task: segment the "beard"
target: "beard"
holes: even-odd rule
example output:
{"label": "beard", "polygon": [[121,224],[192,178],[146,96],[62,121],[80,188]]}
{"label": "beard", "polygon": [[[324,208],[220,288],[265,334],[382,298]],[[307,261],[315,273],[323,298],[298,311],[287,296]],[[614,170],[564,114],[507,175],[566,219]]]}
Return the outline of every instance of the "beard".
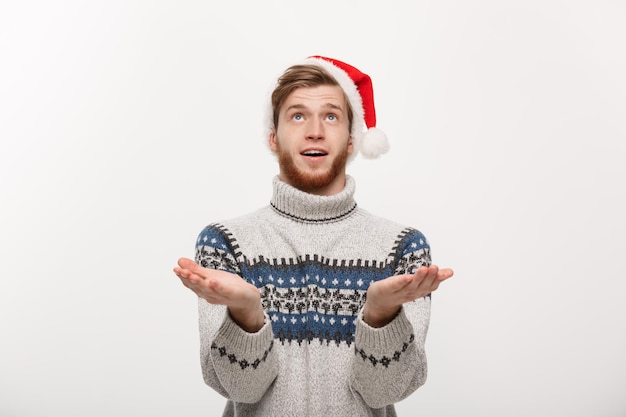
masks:
{"label": "beard", "polygon": [[329,186],[345,169],[349,155],[348,146],[341,150],[333,160],[331,165],[328,169],[303,170],[297,167],[291,155],[287,152],[283,151],[277,140],[277,150],[279,162],[279,166],[291,185],[302,191],[309,192]]}

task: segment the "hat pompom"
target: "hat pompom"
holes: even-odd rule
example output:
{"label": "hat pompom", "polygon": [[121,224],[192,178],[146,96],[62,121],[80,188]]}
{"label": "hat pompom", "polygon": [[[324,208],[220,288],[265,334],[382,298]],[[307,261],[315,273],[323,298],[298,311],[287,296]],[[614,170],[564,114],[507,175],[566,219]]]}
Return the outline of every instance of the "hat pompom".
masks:
{"label": "hat pompom", "polygon": [[372,127],[363,133],[359,150],[365,159],[374,159],[384,154],[388,151],[390,146],[386,135],[380,128]]}

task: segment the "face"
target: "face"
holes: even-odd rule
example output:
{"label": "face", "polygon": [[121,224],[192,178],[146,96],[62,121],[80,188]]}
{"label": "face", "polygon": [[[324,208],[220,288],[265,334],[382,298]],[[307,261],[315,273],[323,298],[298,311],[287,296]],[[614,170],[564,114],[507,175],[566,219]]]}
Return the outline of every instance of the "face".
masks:
{"label": "face", "polygon": [[281,180],[305,192],[320,195],[331,195],[342,191],[345,185],[345,169],[347,160],[353,149],[352,141],[350,137],[346,97],[339,86],[323,86],[296,89],[286,98],[279,112],[277,129],[270,134],[270,148],[278,154],[280,171],[279,176]]}

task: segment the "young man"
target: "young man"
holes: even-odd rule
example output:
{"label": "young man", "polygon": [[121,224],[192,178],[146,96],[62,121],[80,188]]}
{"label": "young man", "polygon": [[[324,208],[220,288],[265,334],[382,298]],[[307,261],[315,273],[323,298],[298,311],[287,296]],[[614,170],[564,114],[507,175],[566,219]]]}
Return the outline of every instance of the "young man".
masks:
{"label": "young man", "polygon": [[268,144],[279,160],[279,175],[273,179],[273,194],[270,205],[245,216],[207,226],[197,240],[195,261],[181,257],[174,271],[184,285],[198,295],[202,369],[205,382],[228,400],[223,416],[396,416],[394,404],[414,392],[426,379],[425,339],[429,322],[430,293],[454,272],[431,265],[430,248],[425,237],[418,231],[375,216],[358,207],[354,200],[355,180],[346,174],[346,163],[359,152],[373,158],[388,150],[383,133],[376,128],[371,79],[354,67],[334,59],[316,56],[285,70],[272,95],[272,116]]}

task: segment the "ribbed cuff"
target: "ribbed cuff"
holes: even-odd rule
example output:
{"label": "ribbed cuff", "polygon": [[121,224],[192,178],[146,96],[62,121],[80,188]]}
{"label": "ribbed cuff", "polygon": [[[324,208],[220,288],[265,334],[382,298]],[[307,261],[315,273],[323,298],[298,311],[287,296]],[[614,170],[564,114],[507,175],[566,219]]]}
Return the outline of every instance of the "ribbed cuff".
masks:
{"label": "ribbed cuff", "polygon": [[408,340],[415,330],[405,314],[404,306],[400,311],[394,319],[386,325],[380,328],[374,328],[370,326],[363,320],[362,311],[359,314],[359,318],[357,322],[355,343],[360,348],[369,348],[383,351],[391,349],[395,349],[400,345]]}
{"label": "ribbed cuff", "polygon": [[235,322],[226,310],[224,321],[218,332],[217,337],[224,343],[232,347],[231,348],[241,352],[256,352],[260,350],[265,350],[271,342],[273,338],[272,329],[268,315],[265,315],[265,323],[261,329],[254,333],[249,333],[244,330]]}

